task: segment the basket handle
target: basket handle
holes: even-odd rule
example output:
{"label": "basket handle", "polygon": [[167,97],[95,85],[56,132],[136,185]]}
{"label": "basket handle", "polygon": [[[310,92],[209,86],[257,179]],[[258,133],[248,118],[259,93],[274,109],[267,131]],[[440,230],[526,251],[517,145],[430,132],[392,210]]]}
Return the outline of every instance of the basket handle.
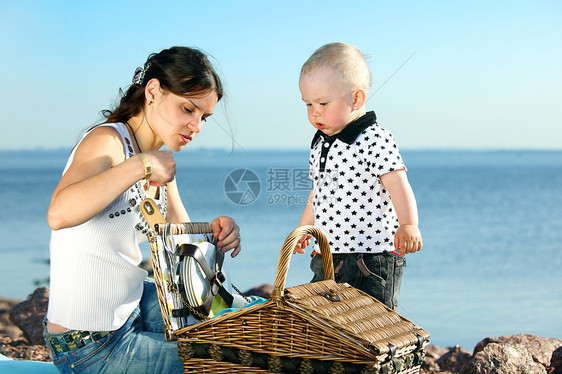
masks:
{"label": "basket handle", "polygon": [[154,225],[167,223],[153,199],[149,198],[146,198],[140,202],[140,209],[145,219],[149,225],[153,232],[156,232]]}
{"label": "basket handle", "polygon": [[277,266],[277,270],[271,299],[280,299],[283,295],[286,278],[289,266],[289,262],[295,247],[298,241],[303,235],[310,234],[316,239],[321,250],[324,274],[326,280],[330,279],[334,281],[334,271],[332,257],[327,239],[321,230],[311,225],[305,225],[297,228],[291,232],[285,241],[281,250]]}

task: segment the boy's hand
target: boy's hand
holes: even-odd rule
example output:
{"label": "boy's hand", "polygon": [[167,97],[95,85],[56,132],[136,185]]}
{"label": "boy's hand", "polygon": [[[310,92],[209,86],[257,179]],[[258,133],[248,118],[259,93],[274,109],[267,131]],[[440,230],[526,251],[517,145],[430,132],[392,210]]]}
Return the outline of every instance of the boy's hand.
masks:
{"label": "boy's hand", "polygon": [[309,245],[311,241],[312,235],[308,234],[305,234],[300,238],[295,247],[293,251],[293,254],[297,253],[304,254],[305,252],[305,248]]}
{"label": "boy's hand", "polygon": [[419,229],[417,225],[401,225],[398,229],[395,235],[394,240],[394,245],[396,252],[403,256],[407,253],[414,253],[421,250],[423,246],[421,234]]}

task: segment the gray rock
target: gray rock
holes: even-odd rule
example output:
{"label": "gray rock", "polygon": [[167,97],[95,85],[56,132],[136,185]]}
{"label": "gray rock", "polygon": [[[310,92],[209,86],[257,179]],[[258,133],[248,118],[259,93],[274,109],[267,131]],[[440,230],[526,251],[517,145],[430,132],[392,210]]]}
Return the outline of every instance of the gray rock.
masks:
{"label": "gray rock", "polygon": [[47,362],[51,361],[50,352],[44,345],[30,345],[28,341],[22,337],[23,338],[14,339],[10,337],[0,335],[0,353],[12,359],[19,360],[26,360],[43,361]]}
{"label": "gray rock", "polygon": [[268,299],[270,298],[273,290],[273,285],[271,284],[262,284],[261,286],[255,287],[245,292],[244,291],[244,295],[251,296],[257,296],[262,297]]}
{"label": "gray rock", "polygon": [[26,300],[14,306],[10,313],[10,318],[13,323],[21,329],[25,338],[33,345],[44,345],[42,321],[46,314],[49,296],[49,289],[46,287],[40,287],[35,290]]}
{"label": "gray rock", "polygon": [[562,346],[561,346],[554,350],[550,363],[550,374],[562,374]]}
{"label": "gray rock", "polygon": [[483,373],[504,374],[522,373],[529,374],[562,374],[562,340],[557,338],[548,338],[525,334],[497,337],[490,337],[483,340],[476,345],[473,355],[459,347],[447,348],[441,348],[437,346],[429,346],[426,350],[426,360],[422,368],[423,373],[485,374]]}
{"label": "gray rock", "polygon": [[562,346],[562,340],[557,338],[549,338],[526,334],[520,334],[516,335],[508,335],[500,337],[490,337],[483,340],[475,346],[473,354],[474,355],[483,350],[488,344],[493,343],[503,344],[506,343],[526,348],[531,355],[534,361],[546,367],[550,366],[551,358],[553,353],[558,347]]}
{"label": "gray rock", "polygon": [[444,354],[436,360],[436,364],[439,366],[440,370],[444,370],[452,372],[458,372],[473,358],[469,351],[465,350],[460,346],[455,347],[451,348]]}
{"label": "gray rock", "polygon": [[10,312],[15,305],[19,304],[22,300],[18,300],[1,298],[0,301],[0,334],[15,339],[23,337],[22,331],[10,320]]}
{"label": "gray rock", "polygon": [[534,361],[533,357],[528,349],[520,345],[516,345],[509,343],[495,343],[491,342],[484,346],[484,348],[476,353],[473,357],[460,371],[461,374],[547,374],[546,368],[542,365]]}
{"label": "gray rock", "polygon": [[436,373],[440,372],[440,368],[436,361],[449,352],[450,348],[443,348],[436,345],[429,345],[426,349],[426,353],[424,363],[423,361],[422,368],[423,372],[428,373]]}

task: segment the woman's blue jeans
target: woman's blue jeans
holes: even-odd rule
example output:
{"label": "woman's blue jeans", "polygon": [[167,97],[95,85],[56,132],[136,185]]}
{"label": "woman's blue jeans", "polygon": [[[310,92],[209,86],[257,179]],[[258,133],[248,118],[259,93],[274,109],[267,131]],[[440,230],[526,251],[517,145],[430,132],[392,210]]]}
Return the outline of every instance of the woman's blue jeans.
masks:
{"label": "woman's blue jeans", "polygon": [[[139,305],[120,329],[111,332],[101,339],[78,349],[62,353],[55,352],[47,341],[47,347],[51,349],[51,355],[53,362],[61,373],[103,373],[107,374],[114,373],[118,374],[129,373],[141,374],[164,373],[183,373],[182,364],[177,355],[177,342],[166,342],[164,334],[164,327],[155,285],[151,278],[144,281],[144,291]],[[45,337],[58,335],[50,334],[45,330]]]}

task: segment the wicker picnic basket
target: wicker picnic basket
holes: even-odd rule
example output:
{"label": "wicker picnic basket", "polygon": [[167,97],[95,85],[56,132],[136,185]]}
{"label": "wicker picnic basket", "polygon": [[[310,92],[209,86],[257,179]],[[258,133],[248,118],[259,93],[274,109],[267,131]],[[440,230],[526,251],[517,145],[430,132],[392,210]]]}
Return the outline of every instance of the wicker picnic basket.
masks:
{"label": "wicker picnic basket", "polygon": [[[288,236],[281,250],[271,299],[266,302],[221,314],[211,319],[174,331],[178,341],[178,354],[183,363],[185,373],[358,373],[362,374],[403,373],[408,374],[419,373],[430,334],[369,295],[346,284],[337,284],[334,280],[334,273],[331,253],[326,239],[322,232],[313,226],[304,226],[296,229]],[[321,248],[325,280],[284,289],[285,281],[294,247],[303,234],[313,234]]]}
{"label": "wicker picnic basket", "polygon": [[[171,244],[177,241],[210,245],[214,252],[216,240],[213,236],[210,224],[205,222],[166,223],[154,200],[148,198],[141,202],[140,209],[150,228],[147,234],[150,248],[152,265],[157,292],[165,329],[165,336],[168,341],[178,340],[175,332],[181,328],[209,318],[202,310],[201,305],[189,304],[190,296],[195,296],[187,291],[186,286],[178,275],[178,270],[182,268],[182,264],[177,255],[174,248],[170,248]],[[208,267],[208,271],[216,270],[217,260]],[[215,286],[226,279],[212,279]],[[223,304],[217,303],[221,310],[227,307],[223,300]]]}

